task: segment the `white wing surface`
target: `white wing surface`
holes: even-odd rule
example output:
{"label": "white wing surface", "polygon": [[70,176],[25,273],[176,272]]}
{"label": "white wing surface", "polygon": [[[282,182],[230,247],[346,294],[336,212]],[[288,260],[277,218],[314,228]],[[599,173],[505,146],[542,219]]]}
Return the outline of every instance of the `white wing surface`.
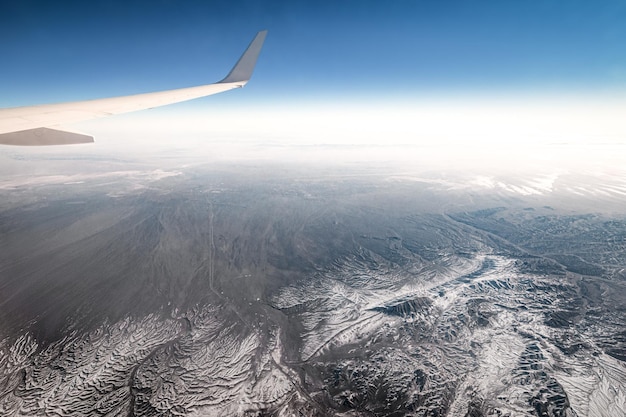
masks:
{"label": "white wing surface", "polygon": [[0,109],[0,144],[31,146],[72,144],[93,142],[93,136],[67,131],[59,126],[86,120],[157,107],[202,97],[242,87],[249,81],[267,33],[267,31],[262,31],[257,34],[239,60],[226,77],[217,83],[193,87],[126,96],[75,102]]}

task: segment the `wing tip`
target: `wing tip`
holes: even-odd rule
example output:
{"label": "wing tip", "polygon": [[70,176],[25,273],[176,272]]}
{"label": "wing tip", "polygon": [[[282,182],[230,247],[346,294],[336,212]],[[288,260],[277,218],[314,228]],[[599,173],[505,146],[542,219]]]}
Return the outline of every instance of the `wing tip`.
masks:
{"label": "wing tip", "polygon": [[268,30],[260,30],[256,35],[235,65],[224,79],[218,83],[243,83],[241,86],[249,81],[256,65],[257,60],[264,42],[267,35]]}

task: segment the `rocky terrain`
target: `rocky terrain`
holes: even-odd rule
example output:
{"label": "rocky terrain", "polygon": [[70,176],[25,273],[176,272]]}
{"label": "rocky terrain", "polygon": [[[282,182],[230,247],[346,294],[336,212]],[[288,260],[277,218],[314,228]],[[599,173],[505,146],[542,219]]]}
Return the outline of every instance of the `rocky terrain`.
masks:
{"label": "rocky terrain", "polygon": [[486,416],[622,416],[626,408],[626,215],[560,207],[558,201],[507,195],[461,191],[437,183],[354,169],[317,172],[282,166],[194,167],[174,173],[102,175],[76,181],[21,184],[1,190],[0,224],[0,415],[5,416]]}

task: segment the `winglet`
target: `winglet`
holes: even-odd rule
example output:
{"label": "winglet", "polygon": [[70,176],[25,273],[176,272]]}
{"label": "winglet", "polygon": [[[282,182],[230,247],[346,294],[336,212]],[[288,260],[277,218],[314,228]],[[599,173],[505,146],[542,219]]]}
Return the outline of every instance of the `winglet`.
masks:
{"label": "winglet", "polygon": [[266,36],[268,30],[264,30],[257,33],[257,34],[236,64],[225,78],[218,83],[242,83],[242,87],[251,77]]}

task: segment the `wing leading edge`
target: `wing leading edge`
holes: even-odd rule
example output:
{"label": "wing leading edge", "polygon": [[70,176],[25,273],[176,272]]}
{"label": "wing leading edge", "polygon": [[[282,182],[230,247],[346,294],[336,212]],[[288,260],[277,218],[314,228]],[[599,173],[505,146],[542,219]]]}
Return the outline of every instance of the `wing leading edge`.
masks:
{"label": "wing leading edge", "polygon": [[0,109],[0,144],[9,145],[32,146],[73,144],[94,142],[92,136],[58,129],[60,125],[172,104],[219,93],[244,86],[251,77],[267,33],[267,31],[260,31],[255,37],[233,68],[223,80],[213,84],[142,94],[85,101]]}

